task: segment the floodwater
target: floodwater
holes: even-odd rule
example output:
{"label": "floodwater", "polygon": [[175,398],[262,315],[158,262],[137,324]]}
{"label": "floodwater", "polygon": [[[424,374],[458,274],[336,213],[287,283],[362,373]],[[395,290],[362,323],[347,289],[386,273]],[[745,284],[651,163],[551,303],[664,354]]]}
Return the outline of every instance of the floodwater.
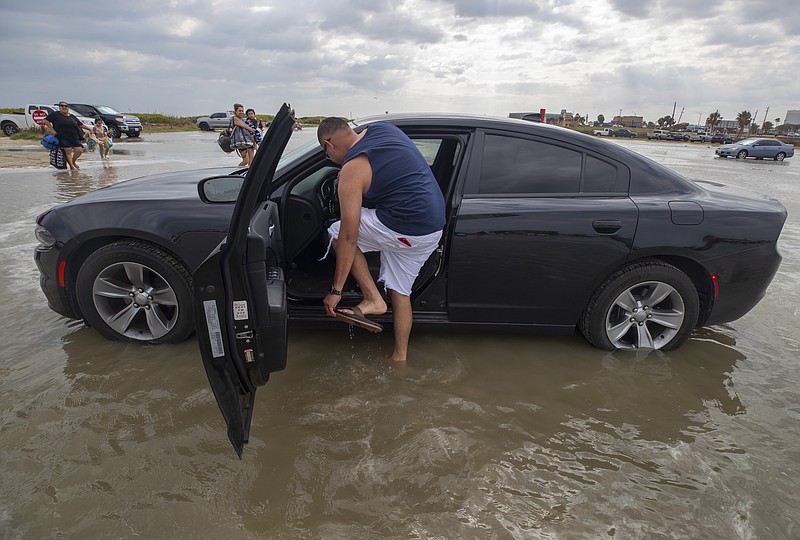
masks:
{"label": "floodwater", "polygon": [[[47,308],[32,258],[36,214],[92,189],[148,173],[238,162],[217,150],[214,133],[144,134],[141,140],[117,142],[109,164],[88,153],[78,174],[45,169],[0,170],[0,465],[0,538],[601,538],[783,539],[800,537],[800,310],[800,156],[782,163],[715,159],[712,146],[634,141],[620,142],[692,178],[749,189],[781,199],[790,215],[779,244],[785,259],[765,299],[749,314],[736,322],[696,332],[682,349],[668,353],[603,352],[589,347],[583,338],[415,331],[408,366],[391,365],[392,336],[340,329],[318,332],[290,330],[288,367],[258,391],[250,443],[240,461],[229,445],[221,415],[209,389],[194,339],[178,345],[151,347],[107,341],[79,322],[62,319]],[[312,137],[312,131],[295,133],[293,147]]]}

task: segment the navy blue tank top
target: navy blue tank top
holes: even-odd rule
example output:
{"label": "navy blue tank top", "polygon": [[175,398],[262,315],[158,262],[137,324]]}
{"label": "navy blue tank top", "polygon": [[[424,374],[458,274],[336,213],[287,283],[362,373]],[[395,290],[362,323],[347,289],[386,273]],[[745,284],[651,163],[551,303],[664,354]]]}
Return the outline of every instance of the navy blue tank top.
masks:
{"label": "navy blue tank top", "polygon": [[412,236],[422,236],[442,230],[445,223],[445,207],[443,195],[429,166],[417,147],[398,127],[387,123],[380,122],[368,125],[365,135],[345,154],[343,165],[361,154],[367,155],[372,171],[371,187],[363,196],[365,203],[375,205],[377,218],[386,226],[395,232]]}

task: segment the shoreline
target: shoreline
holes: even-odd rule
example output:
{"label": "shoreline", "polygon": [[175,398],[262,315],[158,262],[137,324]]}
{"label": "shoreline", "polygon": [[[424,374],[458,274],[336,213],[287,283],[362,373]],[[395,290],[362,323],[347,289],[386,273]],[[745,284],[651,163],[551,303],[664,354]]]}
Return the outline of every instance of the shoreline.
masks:
{"label": "shoreline", "polygon": [[38,141],[18,140],[12,140],[4,136],[0,138],[0,168],[46,168],[51,167],[49,160],[49,151],[42,147]]}

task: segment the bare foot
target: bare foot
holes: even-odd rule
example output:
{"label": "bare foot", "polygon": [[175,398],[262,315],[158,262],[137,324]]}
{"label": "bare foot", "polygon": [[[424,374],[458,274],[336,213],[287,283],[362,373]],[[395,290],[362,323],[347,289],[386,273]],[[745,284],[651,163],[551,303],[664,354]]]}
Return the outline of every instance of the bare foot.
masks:
{"label": "bare foot", "polygon": [[[371,302],[364,300],[356,306],[360,309],[364,316],[371,315],[380,315],[386,313],[387,309],[387,305],[381,298],[379,300]],[[342,308],[340,309],[346,313],[353,313],[352,309],[348,308]]]}

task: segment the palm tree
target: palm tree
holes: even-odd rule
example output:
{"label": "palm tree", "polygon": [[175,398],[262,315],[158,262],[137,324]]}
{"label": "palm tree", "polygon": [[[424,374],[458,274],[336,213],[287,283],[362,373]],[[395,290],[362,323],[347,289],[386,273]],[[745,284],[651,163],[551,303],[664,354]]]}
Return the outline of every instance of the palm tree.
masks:
{"label": "palm tree", "polygon": [[752,116],[750,112],[745,110],[737,114],[736,120],[739,126],[739,131],[737,137],[740,137],[743,130],[744,130],[745,126],[749,126],[750,122],[751,122]]}
{"label": "palm tree", "polygon": [[718,111],[718,110],[710,114],[706,121],[706,125],[711,127],[711,131],[715,131],[717,124],[718,126],[722,119],[722,117]]}

